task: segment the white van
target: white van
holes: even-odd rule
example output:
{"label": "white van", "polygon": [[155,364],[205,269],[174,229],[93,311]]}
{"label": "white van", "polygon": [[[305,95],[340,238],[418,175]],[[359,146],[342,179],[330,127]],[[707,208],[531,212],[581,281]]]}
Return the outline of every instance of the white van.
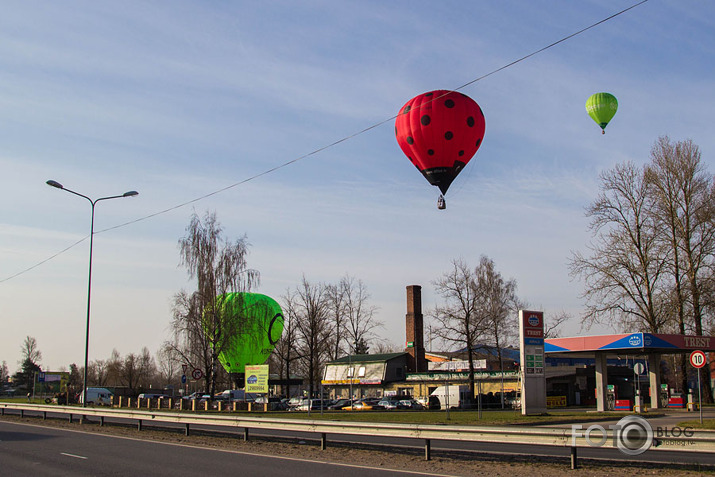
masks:
{"label": "white van", "polygon": [[[106,388],[92,387],[87,387],[87,398],[86,403],[89,404],[108,405],[112,405],[113,393]],[[79,402],[84,404],[84,393],[81,393]]]}
{"label": "white van", "polygon": [[[433,391],[430,396],[430,401],[438,402],[439,409],[466,408],[470,405],[470,398],[469,387],[466,385],[448,385],[446,386],[440,386]],[[434,406],[430,406],[431,409]]]}

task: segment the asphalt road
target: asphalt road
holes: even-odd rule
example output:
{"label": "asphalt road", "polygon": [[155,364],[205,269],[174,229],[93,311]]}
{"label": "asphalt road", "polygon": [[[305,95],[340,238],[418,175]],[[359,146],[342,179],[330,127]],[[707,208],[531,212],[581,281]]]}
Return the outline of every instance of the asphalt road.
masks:
{"label": "asphalt road", "polygon": [[[433,440],[431,444],[432,454],[437,456],[441,453],[457,452],[463,454],[497,455],[538,456],[563,459],[567,462],[570,456],[570,449],[566,447],[509,444],[501,443],[476,443]],[[715,466],[715,454],[671,451],[649,450],[640,455],[632,456],[626,455],[615,449],[603,448],[579,448],[578,453],[579,459],[595,459],[603,461],[618,461],[626,463],[640,462],[645,463],[682,463]],[[328,434],[328,447],[335,446],[339,443],[350,445],[359,444],[379,447],[383,446],[391,448],[399,447],[410,448],[413,454],[419,456],[419,450],[424,443],[420,439],[403,439],[379,436],[353,436]],[[262,436],[282,439],[302,444],[306,441],[317,446],[319,435],[312,433],[285,431],[250,429],[250,436],[255,437]],[[670,411],[661,417],[649,416],[649,421],[655,430],[658,426],[671,428],[684,420],[697,419],[698,413]],[[213,426],[191,425],[192,431],[206,430],[217,431],[240,438],[244,430],[233,427],[218,428]],[[189,468],[195,473],[189,463],[182,462],[176,475]],[[708,409],[705,413],[704,418],[715,418],[715,410]],[[617,420],[597,422],[601,426],[606,427],[617,422]],[[162,423],[162,427],[181,429],[181,425]],[[161,462],[171,462],[171,454],[162,457]],[[110,420],[132,425],[132,421],[117,419]],[[571,423],[553,427],[571,427]],[[587,428],[591,423],[583,423],[583,429]],[[117,475],[110,473],[106,474],[99,473],[95,475]],[[74,454],[69,451],[60,451],[66,454]],[[290,475],[300,475],[292,470]],[[111,460],[112,454],[108,453],[107,458]],[[218,460],[211,465],[219,465]],[[365,475],[363,470],[360,475]]]}
{"label": "asphalt road", "polygon": [[277,477],[313,477],[326,475],[346,477],[372,475],[377,477],[415,475],[411,472],[330,463],[218,450],[93,434],[62,429],[0,421],[0,475],[64,476],[91,475],[95,476],[158,475],[168,475],[175,477],[205,475],[269,475]]}

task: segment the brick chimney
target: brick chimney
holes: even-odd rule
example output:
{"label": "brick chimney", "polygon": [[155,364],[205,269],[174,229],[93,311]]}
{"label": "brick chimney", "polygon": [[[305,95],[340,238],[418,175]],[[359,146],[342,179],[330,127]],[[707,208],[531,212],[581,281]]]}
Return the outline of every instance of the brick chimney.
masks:
{"label": "brick chimney", "polygon": [[417,285],[406,286],[407,296],[406,335],[406,352],[409,353],[407,368],[409,372],[427,372],[427,363],[425,357],[423,326],[423,318],[421,306],[421,286]]}

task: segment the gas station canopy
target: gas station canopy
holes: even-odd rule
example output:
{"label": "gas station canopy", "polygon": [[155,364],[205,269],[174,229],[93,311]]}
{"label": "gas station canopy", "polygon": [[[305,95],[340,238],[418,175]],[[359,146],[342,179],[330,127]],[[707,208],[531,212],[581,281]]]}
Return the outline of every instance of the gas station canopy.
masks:
{"label": "gas station canopy", "polygon": [[[707,352],[715,351],[715,337],[644,333],[637,333],[544,339],[544,353],[551,356],[576,357],[588,357],[595,358],[595,366],[597,411],[606,411],[608,377],[607,356],[612,355],[643,355],[647,357],[650,389],[660,389],[660,355],[665,354],[677,354],[692,353],[695,349]],[[656,409],[661,407],[658,398],[658,393],[651,393],[651,408]]]}
{"label": "gas station canopy", "polygon": [[594,352],[603,352],[617,354],[678,354],[695,350],[710,351],[715,351],[715,337],[705,336],[693,336],[669,334],[636,333],[620,334],[545,339],[545,353],[556,355],[567,354],[572,356],[577,355],[587,355],[593,357]]}

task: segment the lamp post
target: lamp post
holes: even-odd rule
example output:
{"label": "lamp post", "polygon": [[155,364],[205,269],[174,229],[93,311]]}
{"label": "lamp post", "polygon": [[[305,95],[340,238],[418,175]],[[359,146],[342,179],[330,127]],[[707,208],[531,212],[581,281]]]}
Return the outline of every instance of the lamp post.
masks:
{"label": "lamp post", "polygon": [[87,404],[87,377],[88,361],[89,339],[90,312],[91,298],[92,266],[92,257],[94,228],[94,212],[96,203],[103,200],[137,196],[138,191],[128,191],[121,195],[102,197],[94,200],[82,194],[66,188],[58,182],[53,180],[48,180],[46,183],[51,186],[57,188],[86,199],[91,203],[91,226],[90,241],[89,260],[88,281],[87,304],[86,328],[83,384],[82,399],[84,408]]}

